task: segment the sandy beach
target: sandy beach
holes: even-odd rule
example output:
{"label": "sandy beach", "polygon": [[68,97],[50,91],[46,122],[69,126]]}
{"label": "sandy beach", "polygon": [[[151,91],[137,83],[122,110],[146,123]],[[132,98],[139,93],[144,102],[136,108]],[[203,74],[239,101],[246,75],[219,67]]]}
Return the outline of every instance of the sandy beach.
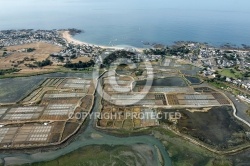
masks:
{"label": "sandy beach", "polygon": [[[89,45],[94,46],[94,44],[92,44],[84,42],[74,39],[70,33],[68,32],[70,31],[61,31],[61,34],[64,39],[66,39],[67,42],[70,43],[82,45]],[[106,48],[108,47],[100,46],[98,47]]]}
{"label": "sandy beach", "polygon": [[[66,39],[67,42],[70,43],[82,45],[86,45],[99,47],[105,49],[115,49],[117,50],[124,49],[124,47],[115,46],[111,46],[97,45],[85,42],[83,42],[73,38],[73,36],[68,32],[70,31],[62,31],[60,32],[63,38]],[[133,48],[135,49],[139,52],[141,52],[144,50],[141,48]]]}

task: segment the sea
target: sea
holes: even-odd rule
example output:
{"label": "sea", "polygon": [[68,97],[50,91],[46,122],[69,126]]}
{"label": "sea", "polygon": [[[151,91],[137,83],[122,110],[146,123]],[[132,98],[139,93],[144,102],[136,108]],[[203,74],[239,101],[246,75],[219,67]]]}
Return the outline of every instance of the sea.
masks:
{"label": "sea", "polygon": [[211,45],[218,46],[228,43],[238,46],[243,44],[250,45],[250,0],[167,0],[41,0],[0,0],[0,30],[15,29],[52,29],[75,28],[83,30],[85,32],[73,37],[79,40],[94,44],[111,46],[126,45],[137,47],[146,47],[147,44],[159,44],[170,45],[177,41],[186,41],[205,42]]}

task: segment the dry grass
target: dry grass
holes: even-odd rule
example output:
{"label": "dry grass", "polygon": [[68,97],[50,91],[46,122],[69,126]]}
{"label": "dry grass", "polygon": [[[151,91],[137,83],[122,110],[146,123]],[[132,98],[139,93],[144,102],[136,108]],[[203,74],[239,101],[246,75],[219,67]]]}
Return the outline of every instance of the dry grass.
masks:
{"label": "dry grass", "polygon": [[[7,49],[7,52],[12,54],[5,57],[0,56],[0,69],[5,69],[14,68],[16,64],[18,68],[23,69],[18,73],[26,74],[30,73],[49,72],[50,70],[54,70],[54,69],[59,67],[55,66],[49,66],[42,69],[31,69],[25,66],[24,64],[32,64],[36,61],[42,61],[48,58],[51,53],[59,52],[62,48],[61,47],[46,43],[40,42],[36,43],[34,43],[22,45],[6,47],[4,48]],[[22,52],[23,49],[27,49],[28,48],[32,48],[36,49],[35,51],[31,52]],[[24,60],[25,58],[34,59],[31,61],[25,61],[22,63],[17,63]]]}
{"label": "dry grass", "polygon": [[88,62],[92,59],[89,57],[79,57],[75,59],[72,59],[71,62],[74,63],[78,63],[80,61],[84,62]]}

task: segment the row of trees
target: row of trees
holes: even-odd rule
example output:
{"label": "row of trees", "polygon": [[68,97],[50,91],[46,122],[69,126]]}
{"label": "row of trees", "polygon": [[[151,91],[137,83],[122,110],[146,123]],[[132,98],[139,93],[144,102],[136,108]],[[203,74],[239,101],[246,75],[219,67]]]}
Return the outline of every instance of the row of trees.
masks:
{"label": "row of trees", "polygon": [[50,60],[46,59],[46,60],[35,62],[33,63],[39,67],[41,67],[48,66],[53,64]]}
{"label": "row of trees", "polygon": [[124,58],[131,59],[132,56],[136,54],[135,53],[123,50],[118,50],[120,51],[116,51],[110,54],[104,59],[103,64],[105,66],[110,66],[111,63],[120,58]]}
{"label": "row of trees", "polygon": [[9,73],[19,72],[20,70],[21,69],[12,68],[10,69],[6,69],[0,70],[0,75],[11,74]]}
{"label": "row of trees", "polygon": [[69,62],[64,65],[64,67],[68,68],[72,68],[75,69],[79,68],[83,69],[84,68],[93,67],[95,64],[96,63],[92,60],[88,61],[90,62],[84,62],[80,61],[77,63],[71,63]]}

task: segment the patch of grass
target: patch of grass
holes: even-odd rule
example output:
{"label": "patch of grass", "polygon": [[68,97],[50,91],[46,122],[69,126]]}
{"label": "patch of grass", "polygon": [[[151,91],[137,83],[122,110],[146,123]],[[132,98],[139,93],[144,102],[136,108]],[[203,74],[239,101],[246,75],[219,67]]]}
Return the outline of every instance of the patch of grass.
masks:
{"label": "patch of grass", "polygon": [[249,117],[250,115],[250,110],[247,110],[246,112],[248,115]]}
{"label": "patch of grass", "polygon": [[214,81],[213,82],[211,81],[210,80],[209,84],[219,89],[227,89],[228,87],[228,86],[220,82]]}
{"label": "patch of grass", "polygon": [[[103,165],[126,165],[126,161],[127,162],[134,164],[138,161],[139,161],[141,165],[146,164],[145,161],[141,161],[140,158],[136,152],[129,146],[112,146],[105,145],[101,146],[90,146],[82,148],[79,149],[75,151],[51,161],[23,165],[25,166],[29,166],[27,165],[34,166],[79,166],[96,165],[94,166]],[[125,155],[127,154],[132,154],[130,155]]]}
{"label": "patch of grass", "polygon": [[219,71],[219,73],[220,75],[235,79],[239,79],[243,77],[243,74],[239,71],[235,70],[237,69],[231,68],[226,68],[228,69],[223,69]]}
{"label": "patch of grass", "polygon": [[154,128],[154,136],[160,140],[164,145],[166,149],[170,156],[173,166],[198,166],[202,165],[207,166],[214,166],[221,165],[226,164],[224,165],[229,165],[232,163],[231,162],[227,160],[227,158],[223,156],[219,156],[213,153],[212,153],[205,149],[181,138],[173,133],[174,132],[158,127],[160,128]]}
{"label": "patch of grass", "polygon": [[212,155],[213,154],[211,154],[205,150],[195,145],[184,140],[170,131],[165,129],[159,129],[161,130],[157,130],[154,134],[157,138],[161,140],[166,148],[167,152],[168,152],[172,162],[174,166],[190,166],[198,164],[202,164],[200,163],[203,162],[202,165],[206,165]]}
{"label": "patch of grass", "polygon": [[0,68],[0,75],[10,74],[13,73],[18,72],[22,69],[13,68],[9,68],[11,69],[5,69],[1,70]]}

